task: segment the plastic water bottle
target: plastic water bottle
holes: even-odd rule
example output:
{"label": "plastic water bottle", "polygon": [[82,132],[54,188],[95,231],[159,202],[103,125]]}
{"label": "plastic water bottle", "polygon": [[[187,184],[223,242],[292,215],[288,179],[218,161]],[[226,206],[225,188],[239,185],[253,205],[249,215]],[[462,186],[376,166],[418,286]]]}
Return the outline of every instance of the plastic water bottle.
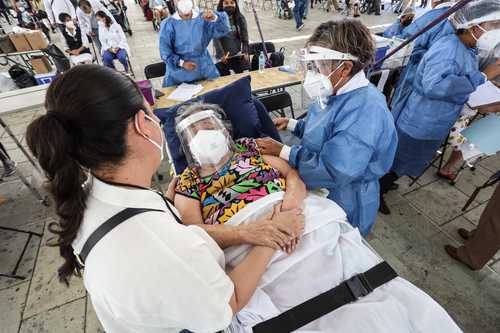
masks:
{"label": "plastic water bottle", "polygon": [[299,63],[298,62],[298,57],[296,51],[293,51],[290,57],[289,58],[289,64],[290,70],[294,73],[296,73],[297,72]]}
{"label": "plastic water bottle", "polygon": [[259,57],[259,73],[263,73],[265,68],[265,57],[263,51],[261,51]]}

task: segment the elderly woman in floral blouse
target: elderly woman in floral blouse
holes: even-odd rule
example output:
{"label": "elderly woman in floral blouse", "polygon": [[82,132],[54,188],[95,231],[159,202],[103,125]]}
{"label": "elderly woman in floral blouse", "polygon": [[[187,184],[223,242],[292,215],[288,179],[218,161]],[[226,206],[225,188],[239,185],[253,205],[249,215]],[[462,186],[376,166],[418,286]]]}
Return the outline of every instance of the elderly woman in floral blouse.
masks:
{"label": "elderly woman in floral blouse", "polygon": [[[175,205],[185,224],[201,224],[217,242],[223,247],[248,243],[253,244],[264,241],[256,239],[249,240],[239,228],[269,225],[269,216],[259,222],[237,227],[224,225],[230,218],[249,204],[273,193],[285,191],[284,199],[279,211],[299,210],[306,195],[306,188],[296,171],[279,158],[260,154],[254,139],[246,138],[239,139],[234,142],[231,138],[231,125],[222,109],[214,105],[198,104],[181,111],[181,115],[177,120],[177,130],[189,165],[179,177],[176,187]],[[299,232],[290,232],[280,229],[284,232],[275,238],[283,249],[291,252],[296,244]]]}

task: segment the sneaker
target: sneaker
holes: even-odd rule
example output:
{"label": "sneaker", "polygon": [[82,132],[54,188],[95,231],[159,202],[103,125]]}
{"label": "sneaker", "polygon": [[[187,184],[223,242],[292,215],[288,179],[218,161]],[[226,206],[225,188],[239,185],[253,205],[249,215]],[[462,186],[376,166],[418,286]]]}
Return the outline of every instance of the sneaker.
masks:
{"label": "sneaker", "polygon": [[0,179],[3,178],[9,177],[15,174],[16,170],[16,163],[13,161],[8,161],[6,165],[3,173],[1,178]]}
{"label": "sneaker", "polygon": [[305,25],[303,22],[297,29],[297,31],[301,31],[304,27]]}

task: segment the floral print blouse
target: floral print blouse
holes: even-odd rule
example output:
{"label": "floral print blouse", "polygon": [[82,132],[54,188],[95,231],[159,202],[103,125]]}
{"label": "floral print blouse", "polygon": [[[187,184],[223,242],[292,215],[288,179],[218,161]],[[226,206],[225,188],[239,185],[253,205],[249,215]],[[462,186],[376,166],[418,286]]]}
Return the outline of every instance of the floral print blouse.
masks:
{"label": "floral print blouse", "polygon": [[200,177],[196,169],[190,167],[186,168],[180,176],[176,189],[177,193],[201,201],[202,215],[205,224],[222,224],[226,222],[234,215],[248,204],[273,193],[286,190],[285,180],[278,171],[265,163],[257,148],[255,139],[243,138],[236,141],[235,153],[222,169],[211,175],[204,177]]}

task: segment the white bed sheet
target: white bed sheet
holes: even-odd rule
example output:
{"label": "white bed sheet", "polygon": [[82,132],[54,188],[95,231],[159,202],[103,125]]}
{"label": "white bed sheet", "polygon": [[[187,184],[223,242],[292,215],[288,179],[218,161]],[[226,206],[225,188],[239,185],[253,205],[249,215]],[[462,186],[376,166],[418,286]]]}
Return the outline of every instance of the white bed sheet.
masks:
{"label": "white bed sheet", "polygon": [[[305,200],[304,211],[306,218],[305,233],[296,251],[289,256],[279,250],[273,258],[260,282],[257,290],[248,305],[237,314],[227,332],[250,333],[253,326],[260,322],[273,317],[304,301],[332,288],[356,274],[366,271],[381,261],[380,257],[365,245],[357,229],[353,229],[347,222],[345,213],[338,205],[331,201],[310,193]],[[441,332],[452,333],[461,331],[444,309],[429,296],[409,282],[399,277],[355,302],[342,307],[301,328],[298,332],[372,333],[403,332]],[[283,198],[283,193],[274,193],[247,206],[226,223],[230,225],[250,223],[266,213]],[[243,259],[250,247],[245,245],[225,249],[226,261],[229,269]]]}

